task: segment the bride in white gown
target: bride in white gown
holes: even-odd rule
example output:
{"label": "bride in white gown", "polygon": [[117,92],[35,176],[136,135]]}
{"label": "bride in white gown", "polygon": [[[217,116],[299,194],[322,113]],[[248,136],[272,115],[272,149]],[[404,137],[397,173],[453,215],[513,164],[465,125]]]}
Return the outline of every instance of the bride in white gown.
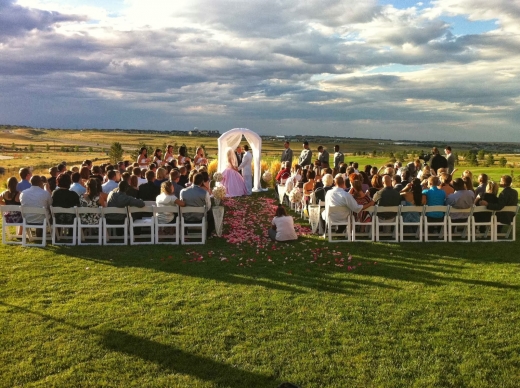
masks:
{"label": "bride in white gown", "polygon": [[226,188],[227,196],[232,197],[238,196],[247,195],[247,191],[244,180],[238,171],[238,165],[235,153],[232,148],[227,148],[226,152],[227,158],[227,162],[226,169],[222,173],[223,179],[221,183]]}

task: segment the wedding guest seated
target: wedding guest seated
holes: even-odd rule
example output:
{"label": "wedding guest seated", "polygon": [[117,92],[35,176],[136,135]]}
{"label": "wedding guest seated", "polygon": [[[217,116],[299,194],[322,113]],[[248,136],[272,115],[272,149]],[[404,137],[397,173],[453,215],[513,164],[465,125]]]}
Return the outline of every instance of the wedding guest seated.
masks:
{"label": "wedding guest seated", "polygon": [[[127,194],[127,191],[129,187],[128,183],[124,181],[120,181],[117,189],[115,189],[109,193],[107,201],[107,207],[112,207],[123,208],[131,206],[141,208],[145,206],[144,200],[132,197]],[[126,216],[125,214],[107,214],[106,217],[109,222],[113,224],[123,224]],[[138,219],[147,215],[147,213],[133,213],[132,215],[134,219]],[[124,232],[119,227],[116,231],[117,235],[123,235]],[[140,235],[140,228],[135,228],[135,232]]]}
{"label": "wedding guest seated", "polygon": [[27,189],[31,188],[31,182],[30,182],[32,175],[32,174],[29,169],[30,168],[21,168],[19,171],[20,180],[18,183],[17,187],[17,191],[22,192]]}
{"label": "wedding guest seated", "polygon": [[[207,236],[210,237],[215,227],[213,213],[210,211],[211,207],[211,202],[209,193],[202,188],[204,181],[202,174],[195,174],[193,185],[188,188],[182,190],[180,198],[185,204],[187,206],[201,207],[206,206],[206,217],[208,225],[207,230]],[[186,213],[184,216],[184,220],[188,222],[197,223],[202,220],[203,215],[199,213]]]}
{"label": "wedding guest seated", "polygon": [[[453,185],[455,192],[446,197],[446,205],[452,206],[453,208],[460,209],[465,209],[470,208],[474,205],[475,197],[474,192],[466,189],[464,180],[461,178],[457,178],[453,183]],[[466,213],[458,213],[451,211],[450,216],[452,222],[465,222],[470,214]]]}
{"label": "wedding guest seated", "polygon": [[479,184],[478,186],[475,190],[475,196],[484,196],[485,192],[486,194],[486,189],[488,181],[488,175],[483,173],[484,174],[480,174],[478,180]]}
{"label": "wedding guest seated", "polygon": [[279,184],[284,184],[286,180],[290,177],[290,169],[289,167],[290,163],[288,162],[283,162],[280,170],[277,174],[275,178],[276,182]]}
{"label": "wedding guest seated", "polygon": [[[386,207],[399,206],[401,203],[401,197],[400,192],[396,191],[392,185],[392,177],[389,175],[383,175],[383,182],[384,188],[380,190],[374,195],[373,199],[379,206]],[[395,219],[396,213],[392,212],[385,212],[379,213],[378,211],[377,216],[381,219],[386,220],[390,220]]]}
{"label": "wedding guest seated", "polygon": [[362,179],[361,180],[363,191],[366,192],[370,189],[371,185],[370,180],[367,174],[363,171],[362,171],[358,174],[360,174]]}
{"label": "wedding guest seated", "polygon": [[451,184],[451,175],[447,173],[441,173],[439,176],[440,186],[438,187],[446,193],[446,197],[455,192],[455,191]]}
{"label": "wedding guest seated", "polygon": [[432,171],[429,165],[426,165],[418,172],[417,177],[417,178],[421,179],[425,179],[426,178],[425,175],[431,176],[432,175]]}
{"label": "wedding guest seated", "polygon": [[[79,206],[79,197],[77,193],[73,191],[70,191],[71,181],[71,177],[67,174],[63,173],[57,176],[57,186],[56,190],[52,194],[52,206],[55,207],[72,208],[75,206]],[[74,221],[75,215],[71,214],[56,214],[56,222],[60,224],[72,224]]]}
{"label": "wedding guest seated", "polygon": [[377,174],[372,177],[371,182],[371,186],[368,191],[370,192],[368,193],[371,198],[375,198],[374,197],[379,190],[383,189],[383,184],[382,177]]}
{"label": "wedding guest seated", "polygon": [[121,177],[121,180],[123,180],[127,182],[129,186],[127,190],[127,194],[135,198],[138,198],[138,181],[136,176],[131,176],[128,172],[124,172]]}
{"label": "wedding guest seated", "polygon": [[[486,192],[484,194],[480,194],[476,196],[474,204],[477,206],[484,206],[481,201],[485,201],[486,204],[498,204],[498,198],[497,196],[499,187],[497,183],[493,181],[488,181],[486,188]],[[491,220],[492,214],[488,212],[477,212],[479,213],[474,213],[474,217],[476,222],[490,222]],[[481,225],[480,230],[482,233],[485,231],[485,227]]]}
{"label": "wedding guest seated", "polygon": [[[87,207],[91,208],[106,207],[107,205],[107,194],[103,193],[100,189],[99,182],[95,178],[91,178],[87,181],[86,188],[86,192],[79,196],[80,207]],[[82,224],[98,225],[100,221],[100,214],[81,214],[80,216]]]}
{"label": "wedding guest seated", "polygon": [[[438,188],[440,182],[438,177],[432,175],[428,180],[428,189],[423,190],[422,194],[426,197],[426,205],[431,206],[443,206],[445,203],[446,195],[444,191]],[[427,215],[428,222],[442,222],[444,216],[444,212],[429,212],[425,214]]]}
{"label": "wedding guest seated", "polygon": [[[147,183],[140,185],[139,188],[138,198],[144,201],[156,201],[156,197],[160,194],[160,188],[154,184],[155,177],[155,173],[150,169],[146,174]],[[126,188],[125,186],[125,196],[126,194]]]}
{"label": "wedding guest seated", "polygon": [[396,174],[392,178],[393,189],[400,193],[403,189],[404,187],[402,183],[401,184],[402,180],[401,176]]}
{"label": "wedding guest seated", "polygon": [[170,181],[172,182],[174,190],[174,193],[177,198],[180,198],[180,191],[186,187],[184,187],[180,186],[178,182],[179,182],[180,174],[178,170],[172,170],[170,174]]}
{"label": "wedding guest seated", "polygon": [[315,178],[316,174],[315,171],[309,171],[307,175],[308,176],[308,180],[304,183],[303,188],[303,193],[307,204],[309,203],[310,197],[313,192],[314,192],[315,187]]}
{"label": "wedding guest seated", "polygon": [[[334,179],[335,187],[328,191],[325,197],[325,209],[322,214],[322,218],[325,222],[328,221],[329,214],[329,210],[334,207],[340,210],[333,213],[332,222],[341,222],[345,221],[350,212],[357,213],[374,204],[372,201],[365,206],[358,204],[352,195],[347,192],[344,179],[339,173]],[[346,230],[346,225],[339,225],[337,230],[340,234]]]}
{"label": "wedding guest seated", "polygon": [[462,178],[465,184],[466,191],[467,190],[468,190],[474,193],[474,190],[472,178],[468,177],[470,176],[464,176],[466,177]]}
{"label": "wedding guest seated", "polygon": [[[508,175],[504,175],[501,177],[500,186],[504,188],[498,197],[497,203],[492,203],[485,200],[481,200],[480,203],[483,206],[487,206],[488,209],[497,211],[501,210],[506,206],[518,206],[518,192],[511,187],[512,181],[512,177]],[[510,212],[496,212],[497,221],[503,224],[510,225],[516,213]]]}
{"label": "wedding guest seated", "polygon": [[[363,189],[361,181],[357,180],[352,181],[352,186],[349,193],[353,196],[357,203],[364,207],[373,200],[369,197]],[[355,218],[357,222],[371,222],[372,217],[370,213],[365,211],[361,211],[354,214]],[[360,230],[363,231],[365,230]]]}
{"label": "wedding guest seated", "polygon": [[203,187],[210,195],[210,196],[212,195],[212,191],[210,185],[210,180],[208,172],[203,169],[198,173],[202,174],[204,181],[203,186],[200,187]]}
{"label": "wedding guest seated", "polygon": [[[161,188],[161,193],[157,196],[156,201],[157,207],[172,206],[177,205],[183,207],[185,206],[185,202],[177,198],[174,193],[174,188],[172,182],[167,181],[162,183]],[[175,213],[158,213],[158,219],[160,223],[170,223],[175,221]]]}
{"label": "wedding guest seated", "polygon": [[49,168],[50,179],[49,177],[48,182],[51,192],[55,190],[56,188],[56,178],[58,174],[58,170],[56,166]]}
{"label": "wedding guest seated", "polygon": [[406,168],[402,170],[401,176],[403,187],[410,183],[412,178],[412,175],[408,169],[409,168]]}
{"label": "wedding guest seated", "polygon": [[[421,181],[417,178],[414,178],[410,184],[409,182],[401,192],[401,205],[406,206],[421,206],[426,204],[426,197],[422,195],[423,189],[421,185]],[[403,220],[405,222],[420,222],[420,214],[415,212],[408,212],[404,213]]]}
{"label": "wedding guest seated", "polygon": [[[51,194],[43,188],[43,184],[40,176],[34,175],[30,179],[31,186],[20,194],[20,202],[22,206],[38,207],[47,209],[47,216],[50,216],[49,210],[52,203]],[[45,215],[35,214],[27,214],[26,219],[28,224],[42,224],[45,219]],[[42,229],[37,229],[37,237],[42,237]]]}
{"label": "wedding guest seated", "polygon": [[102,185],[102,191],[107,194],[111,192],[114,189],[118,188],[118,182],[116,181],[117,173],[114,169],[108,171],[107,176],[107,182]]}
{"label": "wedding guest seated", "polygon": [[[93,166],[92,169],[92,175],[88,176],[86,176],[86,180],[83,180],[83,184],[85,184],[87,180],[91,177],[92,177],[98,180],[99,186],[101,187],[103,183],[103,178],[102,171],[100,166]],[[84,175],[82,175],[82,179],[84,179]],[[83,170],[81,170],[80,173],[81,175]],[[91,171],[87,169],[87,172]]]}
{"label": "wedding guest seated", "polygon": [[154,184],[160,188],[163,182],[166,182],[168,179],[167,174],[167,170],[162,167],[161,167],[157,169],[156,174],[156,178],[154,182]]}
{"label": "wedding guest seated", "polygon": [[280,204],[277,208],[275,216],[272,221],[271,227],[268,231],[268,235],[272,241],[286,242],[293,241],[297,240],[298,238],[294,228],[294,221],[292,216],[287,215],[285,208]]}
{"label": "wedding guest seated", "polygon": [[318,203],[320,202],[318,201],[325,201],[325,197],[327,192],[333,188],[334,179],[332,175],[330,174],[326,174],[322,177],[322,181],[323,187],[315,190],[315,197]]}
{"label": "wedding guest seated", "polygon": [[[20,193],[17,189],[18,182],[16,177],[10,177],[7,181],[7,190],[6,190],[0,194],[0,205],[13,205],[20,206]],[[21,212],[17,211],[11,212],[5,212],[6,222],[11,223],[18,223],[22,222],[22,217]]]}
{"label": "wedding guest seated", "polygon": [[185,166],[182,166],[179,168],[180,176],[178,184],[183,187],[186,187],[187,183],[189,182],[188,171]]}
{"label": "wedding guest seated", "polygon": [[81,181],[81,176],[79,172],[74,172],[71,177],[72,183],[70,187],[70,190],[74,192],[79,196],[85,193],[86,192],[86,188],[80,183]]}

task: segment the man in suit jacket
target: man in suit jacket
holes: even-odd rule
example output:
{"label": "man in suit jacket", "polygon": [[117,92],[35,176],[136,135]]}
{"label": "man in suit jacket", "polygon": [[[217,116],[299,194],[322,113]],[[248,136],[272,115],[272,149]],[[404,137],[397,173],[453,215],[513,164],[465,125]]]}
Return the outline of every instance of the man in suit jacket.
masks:
{"label": "man in suit jacket", "polygon": [[320,144],[317,149],[319,154],[318,155],[318,160],[320,164],[319,164],[321,168],[329,168],[329,154],[327,150],[322,146]]}
{"label": "man in suit jacket", "polygon": [[290,169],[292,164],[293,156],[293,152],[291,148],[290,149],[290,145],[289,141],[285,141],[284,144],[284,150],[282,154],[281,160],[282,166],[284,162],[287,162],[288,164],[288,168]]}
{"label": "man in suit jacket", "polygon": [[[242,147],[239,145],[236,149],[235,154],[237,161],[237,166],[239,166],[241,165],[244,154],[242,151]],[[239,173],[242,174],[242,170],[241,172],[239,168]]]}
{"label": "man in suit jacket", "polygon": [[339,145],[335,145],[334,150],[335,151],[334,156],[334,169],[337,171],[339,171],[340,165],[342,163],[344,163],[344,154],[338,150],[340,150],[340,149]]}
{"label": "man in suit jacket", "polygon": [[452,154],[451,146],[446,146],[445,151],[446,155],[445,157],[447,161],[448,169],[448,173],[451,174],[453,173],[455,162],[455,157],[453,153]]}
{"label": "man in suit jacket", "polygon": [[298,162],[299,165],[303,167],[312,164],[312,152],[309,148],[309,144],[308,141],[304,141],[303,144],[303,149],[301,152]]}
{"label": "man in suit jacket", "polygon": [[244,146],[245,153],[243,157],[242,162],[237,168],[242,172],[247,192],[247,196],[252,194],[252,170],[251,165],[252,159],[252,155],[249,151],[248,145]]}

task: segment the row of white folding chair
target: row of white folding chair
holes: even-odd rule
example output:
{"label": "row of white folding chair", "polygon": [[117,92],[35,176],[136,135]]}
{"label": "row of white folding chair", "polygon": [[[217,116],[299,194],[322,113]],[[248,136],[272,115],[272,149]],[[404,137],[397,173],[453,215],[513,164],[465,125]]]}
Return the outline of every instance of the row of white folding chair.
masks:
{"label": "row of white folding chair", "polygon": [[[47,238],[49,234],[54,245],[85,245],[101,245],[102,241],[106,245],[126,245],[129,239],[131,245],[142,244],[179,244],[181,240],[185,244],[205,243],[206,237],[206,212],[205,207],[184,207],[182,213],[179,212],[178,206],[160,207],[153,206],[121,208],[97,208],[79,207],[69,208],[51,207],[53,222],[49,220],[47,211],[43,208],[24,207],[13,205],[1,206],[2,218],[2,243],[7,244],[15,244],[45,246]],[[193,229],[201,229],[200,233],[193,233],[187,234],[183,229],[180,240],[180,215],[187,213],[203,213],[202,221],[194,223],[183,222],[183,226]],[[24,215],[33,214],[45,215],[44,223],[36,225],[28,224]],[[23,217],[22,223],[15,223],[7,222],[6,213],[20,211]],[[174,213],[175,223],[161,223],[159,215],[163,213]],[[99,222],[93,224],[83,223],[81,216],[88,214],[99,216]],[[56,218],[57,214],[70,214],[73,221],[69,224],[60,224]],[[134,227],[149,228],[150,234],[140,235],[134,234]],[[22,228],[21,242],[16,233],[10,234],[10,227]],[[151,217],[141,218],[134,218],[134,213],[151,213]],[[122,215],[122,222],[114,222],[110,220],[110,215]],[[35,237],[32,229],[41,229],[45,231],[42,237]],[[39,240],[41,244],[30,244],[26,242],[27,236],[30,241]],[[174,234],[161,233],[165,229],[169,230],[174,229]],[[113,230],[122,230],[120,237]],[[91,230],[87,235],[84,230]],[[130,240],[128,231],[130,228]]]}
{"label": "row of white folding chair", "polygon": [[[386,242],[403,242],[460,241],[465,242],[476,241],[516,241],[516,216],[518,212],[518,206],[506,207],[500,211],[513,212],[515,216],[511,225],[500,235],[503,239],[499,240],[498,229],[503,225],[498,222],[496,212],[482,206],[478,207],[474,206],[467,209],[458,209],[448,206],[401,206],[389,207],[373,206],[364,210],[372,214],[370,222],[356,221],[356,217],[352,214],[341,222],[327,222],[327,230],[329,241],[333,241],[333,237],[343,237],[342,241],[380,241],[382,237],[391,237]],[[440,212],[445,215],[439,221],[428,220],[427,212]],[[474,216],[479,213],[489,213],[490,221],[477,221]],[[463,218],[461,223],[452,219],[450,213],[463,213],[468,216]],[[416,213],[419,219],[418,221],[404,221],[406,213]],[[333,233],[332,226],[345,225],[347,231],[340,233]],[[380,213],[394,213],[396,217],[380,218]],[[480,232],[480,227],[485,227],[484,232]],[[407,228],[413,228],[413,232],[408,231]],[[454,240],[458,236],[461,240]]]}
{"label": "row of white folding chair", "polygon": [[[26,246],[46,246],[46,239],[50,237],[50,221],[48,211],[44,208],[13,205],[4,205],[0,207],[0,211],[2,214],[2,244],[16,244]],[[21,213],[22,221],[16,223],[12,222],[8,222],[7,218],[10,213],[16,213],[14,212]],[[27,217],[29,215],[33,217],[38,216],[43,220],[41,224],[32,224],[28,222]],[[38,236],[37,230],[41,230],[42,237]],[[15,233],[11,233],[11,228],[15,229]]]}

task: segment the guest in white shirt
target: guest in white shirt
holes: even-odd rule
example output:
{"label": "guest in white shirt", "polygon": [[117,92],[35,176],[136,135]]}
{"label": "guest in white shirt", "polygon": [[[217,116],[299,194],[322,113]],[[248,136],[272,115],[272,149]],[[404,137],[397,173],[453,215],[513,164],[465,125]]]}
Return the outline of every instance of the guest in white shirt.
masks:
{"label": "guest in white shirt", "polygon": [[[186,206],[185,205],[184,201],[179,200],[174,194],[174,189],[172,181],[166,181],[161,184],[161,193],[157,196],[156,201],[157,207],[173,206],[177,205],[182,207]],[[158,219],[160,223],[172,223],[175,219],[175,213],[158,213]]]}
{"label": "guest in white shirt", "polygon": [[[52,204],[52,200],[51,196],[48,191],[43,188],[43,184],[40,176],[35,175],[30,178],[31,187],[23,191],[20,195],[20,201],[22,206],[26,206],[44,208],[47,210],[47,214],[49,217],[49,209]],[[46,216],[39,214],[28,214],[26,218],[27,222],[31,224],[42,224]],[[41,228],[36,231],[41,233]]]}
{"label": "guest in white shirt", "polygon": [[102,186],[102,191],[107,194],[108,194],[113,190],[117,188],[118,188],[118,182],[116,181],[117,173],[115,170],[110,170],[107,175],[108,181],[104,184]]}
{"label": "guest in white shirt", "polygon": [[293,241],[298,239],[297,235],[294,228],[294,222],[292,216],[288,216],[286,212],[284,207],[280,203],[276,211],[276,215],[272,221],[271,227],[268,231],[269,236],[272,241]]}
{"label": "guest in white shirt", "polygon": [[[339,174],[334,178],[335,187],[328,191],[325,197],[325,209],[322,215],[323,220],[327,221],[329,217],[330,209],[335,207],[333,214],[331,212],[331,222],[340,222],[345,221],[351,212],[358,213],[364,209],[374,205],[373,200],[364,205],[358,204],[355,198],[346,191],[345,179]],[[342,225],[338,227],[338,232],[343,232],[347,226]]]}
{"label": "guest in white shirt", "polygon": [[70,190],[75,192],[80,196],[86,193],[86,188],[80,183],[81,179],[81,176],[79,172],[76,172],[72,174],[71,178],[73,183],[72,184],[71,183]]}

